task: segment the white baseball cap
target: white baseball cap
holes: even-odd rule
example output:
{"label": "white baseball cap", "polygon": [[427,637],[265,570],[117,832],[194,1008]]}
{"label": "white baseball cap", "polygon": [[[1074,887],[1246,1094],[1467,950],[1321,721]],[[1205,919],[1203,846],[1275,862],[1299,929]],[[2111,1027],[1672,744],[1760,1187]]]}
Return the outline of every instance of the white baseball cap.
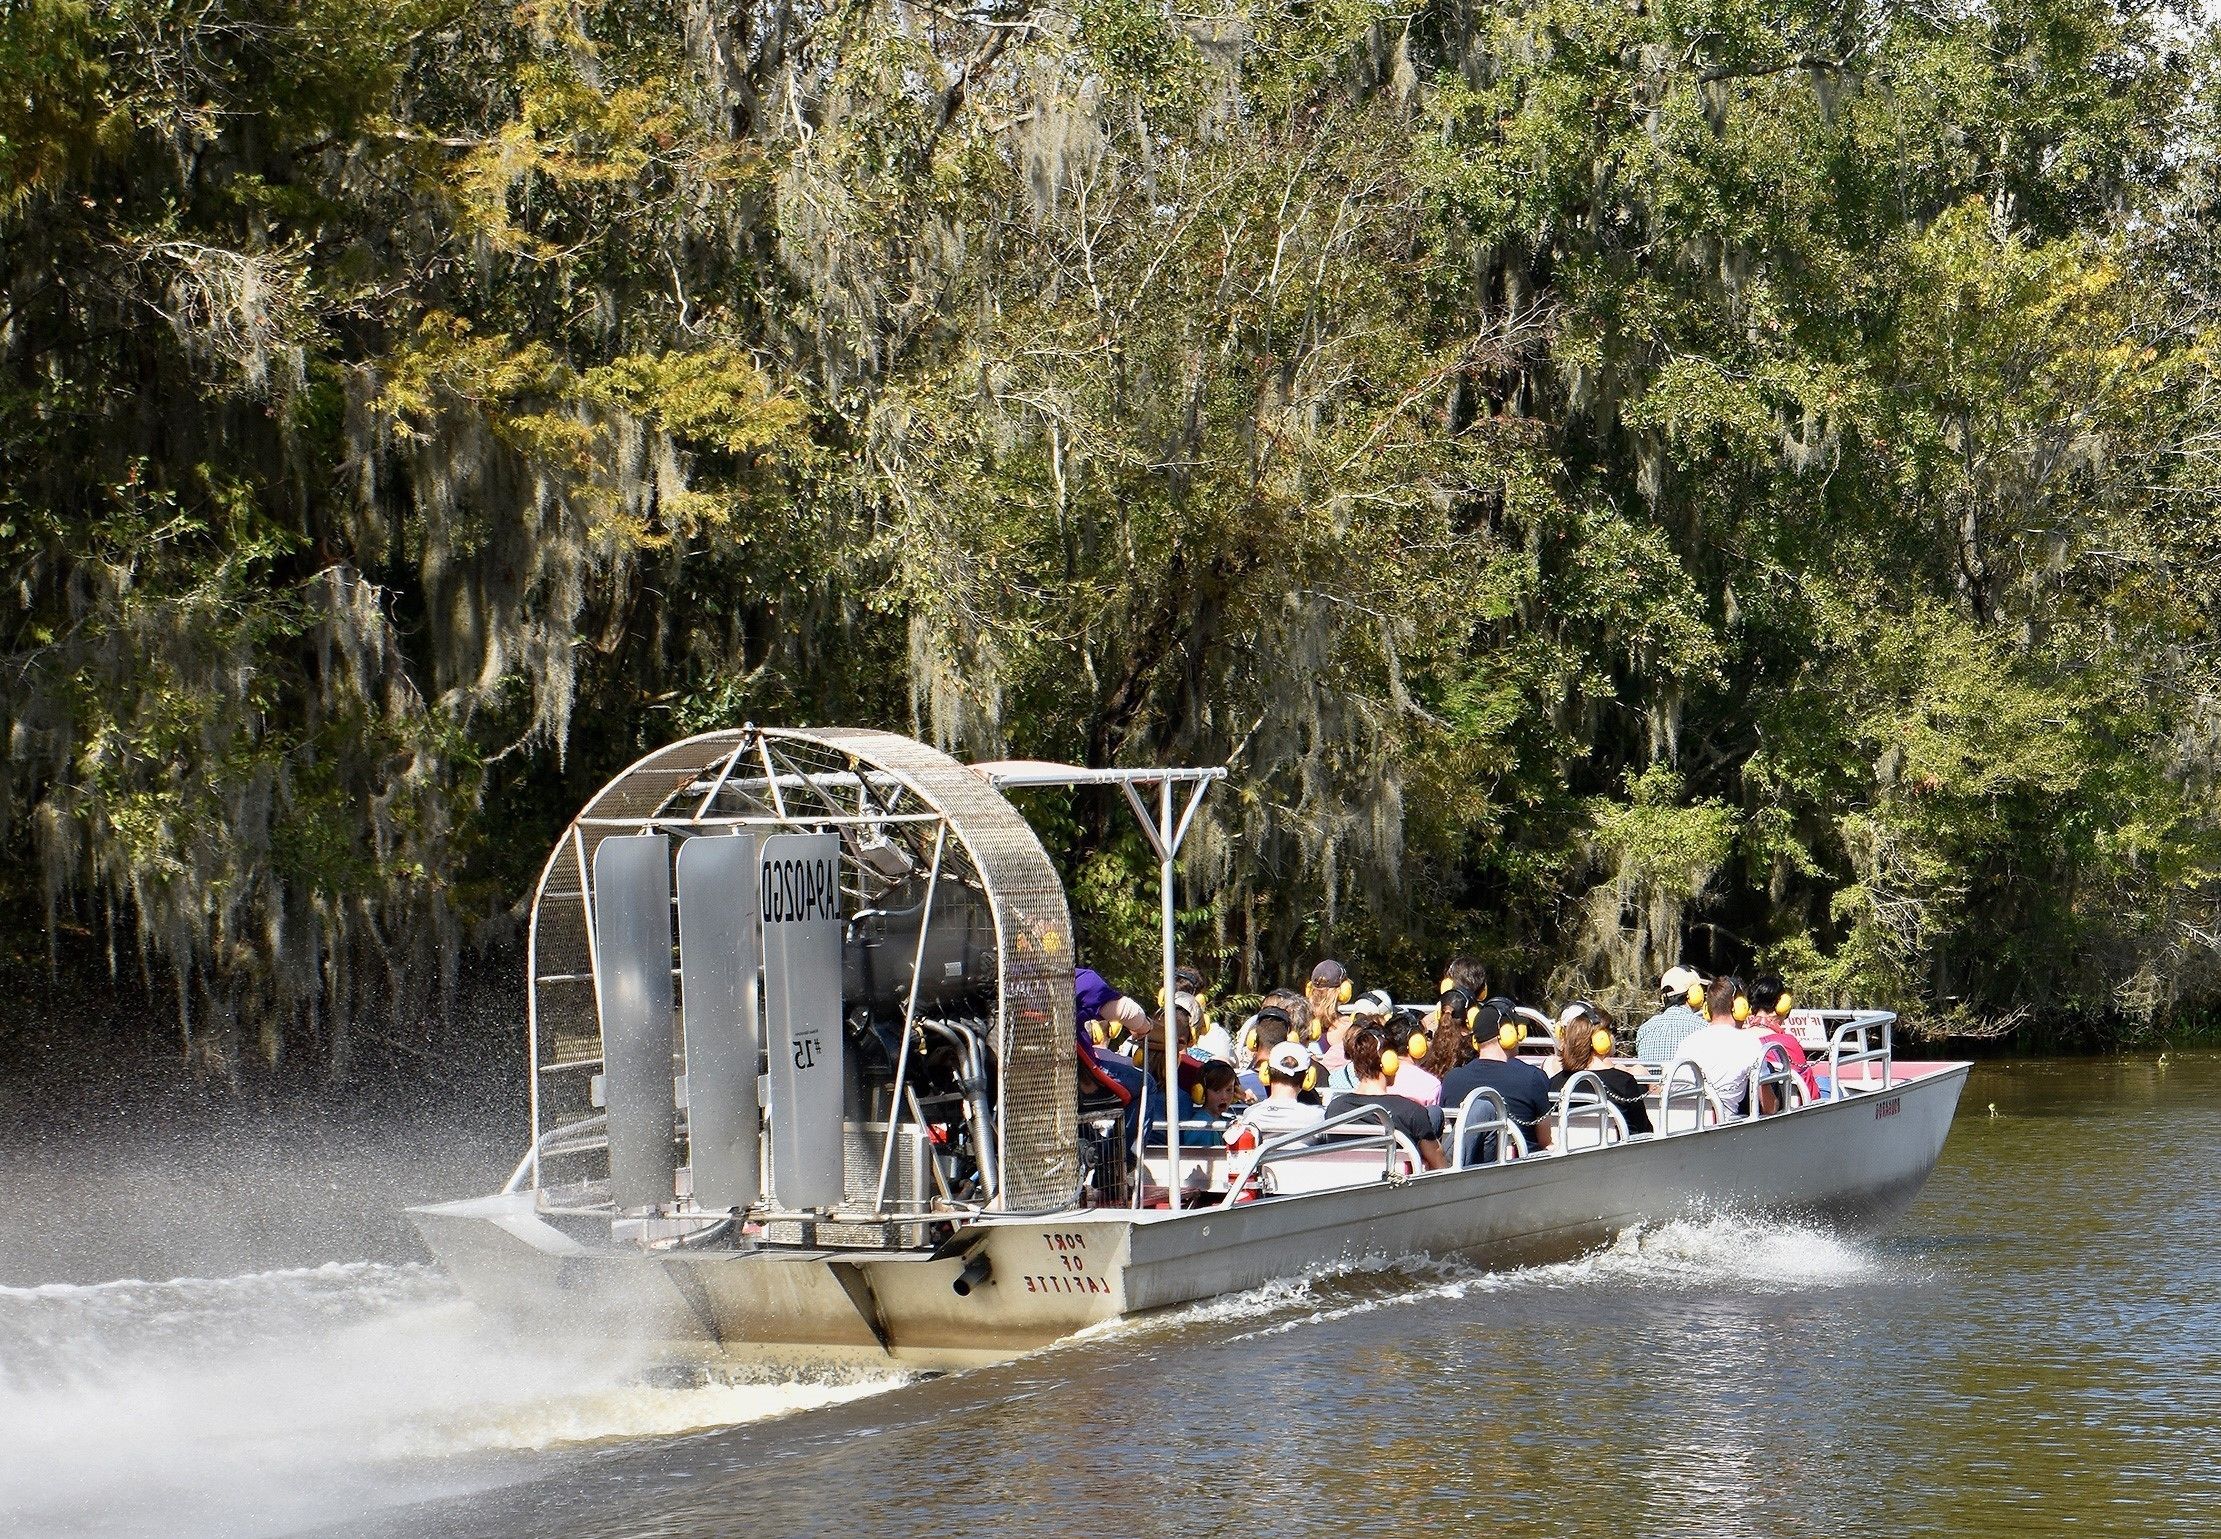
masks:
{"label": "white baseball cap", "polygon": [[1311,1053],[1302,1045],[1292,1040],[1285,1040],[1273,1048],[1266,1059],[1271,1071],[1290,1077],[1300,1077],[1312,1066]]}
{"label": "white baseball cap", "polygon": [[1705,987],[1709,981],[1701,974],[1685,966],[1677,965],[1665,973],[1661,980],[1661,993],[1680,995],[1693,987]]}
{"label": "white baseball cap", "polygon": [[1394,1012],[1394,1001],[1386,989],[1373,989],[1350,1003],[1338,1007],[1338,1013],[1353,1016],[1386,1017]]}

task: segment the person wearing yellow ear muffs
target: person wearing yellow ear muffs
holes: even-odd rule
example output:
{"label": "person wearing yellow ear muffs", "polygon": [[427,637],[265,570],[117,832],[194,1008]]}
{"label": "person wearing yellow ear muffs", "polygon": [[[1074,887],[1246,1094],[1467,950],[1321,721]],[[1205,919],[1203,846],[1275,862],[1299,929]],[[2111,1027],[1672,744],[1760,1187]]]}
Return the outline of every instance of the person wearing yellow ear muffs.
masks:
{"label": "person wearing yellow ear muffs", "polygon": [[1176,1027],[1173,1039],[1185,1052],[1200,1058],[1222,1058],[1231,1062],[1235,1057],[1233,1037],[1224,1025],[1212,1019],[1204,1002],[1191,992],[1182,990],[1174,994],[1171,1015]]}
{"label": "person wearing yellow ear muffs", "polygon": [[1683,1040],[1706,1024],[1703,991],[1710,980],[1683,964],[1668,969],[1660,980],[1661,1009],[1640,1024],[1635,1035],[1635,1058],[1644,1064],[1662,1064],[1670,1061]]}
{"label": "person wearing yellow ear muffs", "polygon": [[1786,1018],[1792,1006],[1792,995],[1778,975],[1763,974],[1753,980],[1746,991],[1753,1013],[1745,1025],[1746,1029],[1756,1032],[1767,1047],[1777,1049],[1790,1068],[1797,1073],[1809,1100],[1819,1100],[1825,1076],[1810,1063],[1802,1043],[1787,1029]]}
{"label": "person wearing yellow ear muffs", "polygon": [[1645,1087],[1614,1059],[1616,1023],[1605,1009],[1583,999],[1567,1006],[1558,1017],[1557,1043],[1561,1069],[1548,1080],[1553,1095],[1562,1091],[1575,1074],[1593,1072],[1604,1087],[1605,1095],[1620,1112],[1631,1136],[1654,1131],[1645,1101]]}
{"label": "person wearing yellow ear muffs", "polygon": [[1201,1061],[1187,1091],[1187,1102],[1180,1110],[1181,1142],[1183,1146],[1220,1146],[1224,1122],[1245,1101],[1237,1073],[1230,1060],[1212,1057]]}
{"label": "person wearing yellow ear muffs", "polygon": [[1315,1089],[1318,1072],[1312,1054],[1302,1042],[1284,1038],[1270,1050],[1264,1060],[1269,1083],[1266,1097],[1241,1111],[1226,1131],[1227,1147],[1238,1152],[1256,1147],[1267,1139],[1313,1127],[1326,1116],[1322,1105],[1302,1099],[1306,1091]]}
{"label": "person wearing yellow ear muffs", "polygon": [[[1442,1085],[1445,1111],[1459,1108],[1477,1088],[1496,1090],[1532,1150],[1549,1148],[1552,1134],[1548,1082],[1541,1070],[1516,1055],[1526,1029],[1512,1000],[1498,995],[1481,1003],[1468,1014],[1475,1057],[1446,1076]],[[1495,1158],[1494,1134],[1475,1134],[1467,1143],[1479,1146],[1468,1150],[1467,1163]]]}
{"label": "person wearing yellow ear muffs", "polygon": [[[1255,1038],[1253,1049],[1260,1074],[1272,1049],[1284,1040],[1293,1041],[1315,1057],[1324,1045],[1310,1038],[1308,1001],[1299,990],[1273,989],[1263,997],[1255,1016]],[[1300,1098],[1309,1104],[1323,1104],[1324,1071],[1315,1077],[1313,1086],[1303,1091]],[[1269,1086],[1261,1077],[1254,1091],[1260,1099],[1267,1093]]]}
{"label": "person wearing yellow ear muffs", "polygon": [[1447,1163],[1440,1145],[1442,1115],[1389,1090],[1386,1061],[1397,1052],[1387,1029],[1368,1019],[1352,1026],[1344,1042],[1356,1089],[1336,1093],[1327,1104],[1328,1117],[1367,1106],[1380,1107],[1390,1125],[1414,1145],[1426,1170],[1440,1169]]}
{"label": "person wearing yellow ear muffs", "polygon": [[1329,959],[1317,964],[1310,973],[1304,991],[1309,1009],[1314,1042],[1320,1040],[1331,1030],[1339,1037],[1338,1007],[1351,1002],[1357,993],[1354,981],[1342,963]]}
{"label": "person wearing yellow ear muffs", "polygon": [[1675,1050],[1667,1072],[1671,1075],[1673,1063],[1696,1063],[1727,1117],[1740,1116],[1745,1109],[1754,1073],[1765,1050],[1759,1033],[1743,1029],[1752,1012],[1745,986],[1738,978],[1724,975],[1711,981],[1704,994],[1709,1023],[1682,1040]]}
{"label": "person wearing yellow ear muffs", "polygon": [[[1388,1092],[1405,1097],[1429,1109],[1439,1111],[1442,1091],[1441,1080],[1420,1062],[1426,1050],[1426,1038],[1414,1013],[1399,1008],[1385,990],[1375,990],[1340,1008],[1353,1028],[1372,1026],[1383,1030],[1389,1047],[1384,1055],[1384,1076]],[[1347,1059],[1345,1037],[1343,1061],[1330,1069],[1327,1085],[1328,1096],[1357,1089],[1353,1069]],[[1418,1051],[1412,1051],[1416,1039]]]}

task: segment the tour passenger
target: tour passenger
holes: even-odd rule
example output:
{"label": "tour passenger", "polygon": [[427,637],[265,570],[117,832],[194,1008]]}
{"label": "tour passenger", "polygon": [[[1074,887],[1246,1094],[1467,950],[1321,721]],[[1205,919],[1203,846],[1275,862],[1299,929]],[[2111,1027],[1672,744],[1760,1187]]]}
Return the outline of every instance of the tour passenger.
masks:
{"label": "tour passenger", "polygon": [[1791,1006],[1791,995],[1778,975],[1761,975],[1749,986],[1748,997],[1752,1012],[1749,1028],[1757,1031],[1766,1047],[1775,1048],[1798,1077],[1810,1101],[1821,1097],[1820,1076],[1810,1062],[1802,1044],[1786,1027],[1785,1018]]}
{"label": "tour passenger", "polygon": [[1299,1002],[1292,1009],[1283,991],[1277,991],[1266,996],[1244,1025],[1240,1047],[1249,1060],[1242,1077],[1244,1086],[1256,1099],[1264,1099],[1269,1089],[1268,1062],[1271,1051],[1281,1043],[1296,1038],[1295,1023],[1307,1013]]}
{"label": "tour passenger", "polygon": [[[1410,1040],[1417,1030],[1417,1020],[1405,1012],[1399,1012],[1385,990],[1375,990],[1340,1008],[1349,1017],[1344,1030],[1366,1026],[1377,1027],[1388,1040],[1389,1049],[1394,1055],[1394,1069],[1385,1076],[1389,1091],[1432,1109],[1440,1110],[1442,1090],[1440,1079],[1418,1063],[1419,1055],[1409,1052]],[[1327,1082],[1329,1096],[1356,1089],[1354,1067],[1346,1059],[1346,1034],[1344,1063],[1330,1071]]]}
{"label": "tour passenger", "polygon": [[1223,1025],[1211,1018],[1196,994],[1183,990],[1173,995],[1173,1015],[1179,1029],[1178,1034],[1187,1051],[1200,1058],[1222,1058],[1231,1062],[1234,1056],[1234,1041]]}
{"label": "tour passenger", "polygon": [[1321,1060],[1326,1071],[1326,1089],[1329,1097],[1355,1089],[1354,1076],[1346,1055],[1346,1038],[1353,1028],[1369,1024],[1379,1026],[1385,1034],[1387,1019],[1394,1007],[1386,990],[1374,990],[1335,1007],[1333,1023],[1327,1030]]}
{"label": "tour passenger", "polygon": [[1674,1052],[1673,1063],[1695,1062],[1714,1092],[1725,1115],[1738,1116],[1745,1110],[1753,1072],[1763,1055],[1764,1045],[1758,1033],[1742,1029],[1742,1019],[1748,1018],[1749,1006],[1741,982],[1732,976],[1721,976],[1709,984],[1705,996],[1710,1022],[1681,1041]]}
{"label": "tour passenger", "polygon": [[[1488,975],[1485,966],[1475,958],[1462,954],[1451,959],[1444,967],[1438,983],[1437,995],[1447,994],[1453,987],[1463,989],[1471,1000],[1477,1003],[1488,996]],[[1426,1012],[1423,1023],[1430,1033],[1435,1031],[1439,1016],[1439,1006]]]}
{"label": "tour passenger", "polygon": [[1316,1077],[1317,1085],[1305,1091],[1302,1099],[1313,1104],[1323,1104],[1325,1071],[1323,1058],[1327,1045],[1312,1025],[1307,998],[1303,991],[1283,988],[1267,993],[1259,1013],[1273,1011],[1285,1017],[1290,1028],[1288,1039],[1295,1041],[1309,1052],[1321,1071]]}
{"label": "tour passenger", "polygon": [[1399,1055],[1398,1073],[1391,1080],[1392,1089],[1439,1113],[1442,1094],[1441,1079],[1425,1063],[1426,1054],[1431,1051],[1431,1040],[1423,1030],[1418,1016],[1408,1009],[1397,1007],[1385,1022],[1390,1045]]}
{"label": "tour passenger", "polygon": [[1638,1026],[1634,1056],[1643,1063],[1665,1063],[1671,1060],[1683,1039],[1706,1024],[1706,1017],[1700,1013],[1706,978],[1686,966],[1677,965],[1662,975],[1660,987],[1664,1007]]}
{"label": "tour passenger", "polygon": [[1251,1148],[1268,1139],[1314,1126],[1326,1116],[1321,1106],[1300,1099],[1315,1072],[1310,1052],[1300,1043],[1284,1039],[1269,1050],[1266,1061],[1269,1084],[1267,1096],[1241,1111],[1225,1134],[1228,1147],[1239,1151]]}
{"label": "tour passenger", "polygon": [[1336,1094],[1327,1104],[1328,1117],[1366,1106],[1382,1107],[1394,1129],[1410,1141],[1419,1154],[1425,1170],[1441,1169],[1447,1162],[1439,1144],[1440,1116],[1406,1097],[1390,1091],[1384,1069],[1384,1057],[1392,1050],[1385,1030],[1375,1023],[1354,1024],[1345,1038],[1345,1051],[1355,1076],[1356,1089]]}
{"label": "tour passenger", "polygon": [[1339,1007],[1350,1002],[1355,995],[1355,987],[1345,967],[1338,961],[1330,959],[1318,963],[1311,972],[1304,991],[1310,1016],[1312,1040],[1317,1041],[1328,1035],[1340,1023]]}
{"label": "tour passenger", "polygon": [[1218,1146],[1223,1142],[1222,1128],[1230,1114],[1243,1102],[1237,1073],[1229,1059],[1211,1058],[1202,1064],[1193,1087],[1193,1097],[1183,1109],[1181,1120],[1181,1142],[1183,1146]]}
{"label": "tour passenger", "polygon": [[1553,1093],[1562,1092],[1568,1080],[1585,1071],[1595,1074],[1604,1087],[1605,1096],[1621,1113],[1630,1135],[1649,1134],[1654,1129],[1646,1107],[1644,1086],[1613,1060],[1615,1023],[1608,1012],[1586,1000],[1569,1005],[1560,1015],[1557,1052],[1562,1067],[1548,1082]]}
{"label": "tour passenger", "polygon": [[[1490,1088],[1502,1098],[1509,1116],[1518,1125],[1531,1150],[1549,1148],[1551,1137],[1549,1081],[1538,1068],[1513,1056],[1518,1031],[1501,1000],[1471,1005],[1460,988],[1444,994],[1443,1013],[1467,1012],[1476,1057],[1444,1078],[1442,1090],[1444,1110],[1459,1109],[1476,1089]],[[1496,1157],[1494,1134],[1463,1135],[1467,1146],[1466,1163],[1488,1163]]]}
{"label": "tour passenger", "polygon": [[1453,983],[1434,1007],[1428,1011],[1425,1020],[1429,1033],[1429,1044],[1421,1065],[1439,1079],[1444,1079],[1473,1058],[1473,1040],[1469,1017],[1482,998]]}

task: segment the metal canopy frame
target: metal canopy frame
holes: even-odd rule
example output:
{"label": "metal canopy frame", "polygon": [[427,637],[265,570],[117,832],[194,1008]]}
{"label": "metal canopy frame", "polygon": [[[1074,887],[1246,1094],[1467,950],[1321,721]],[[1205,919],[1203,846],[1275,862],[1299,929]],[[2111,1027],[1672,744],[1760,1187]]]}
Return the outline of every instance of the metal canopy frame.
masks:
{"label": "metal canopy frame", "polygon": [[[1159,861],[1162,986],[1160,1011],[1164,1036],[1163,1083],[1166,1111],[1168,1211],[1176,1214],[1181,1207],[1179,1053],[1174,1042],[1176,862],[1206,791],[1229,773],[1225,767],[1094,768],[1043,761],[1022,760],[976,763],[971,767],[999,791],[1118,786]],[[1133,1205],[1139,1207],[1148,1127],[1145,1089],[1143,1113],[1137,1120]],[[1141,795],[1144,787],[1154,787],[1157,793],[1153,810]]]}
{"label": "metal canopy frame", "polygon": [[[561,1080],[560,1100],[584,1102],[585,1075],[603,1067],[594,1012],[596,978],[590,861],[599,840],[620,833],[662,831],[680,838],[786,828],[904,831],[928,893],[919,938],[921,953],[934,927],[934,898],[958,878],[978,890],[992,919],[997,957],[993,1012],[983,1043],[993,1062],[996,1113],[986,1123],[980,1161],[989,1206],[1032,1208],[1063,1198],[1076,1179],[1069,926],[1062,885],[1031,827],[1000,794],[951,756],[901,735],[858,729],[781,729],[747,725],[666,744],[623,770],[587,801],[550,854],[534,894],[527,944],[527,1045],[533,1143],[524,1176],[537,1189],[551,1124],[549,1092]],[[861,1191],[880,1210],[892,1172],[889,1149],[874,1149],[876,1169],[860,1169]],[[900,1062],[888,1142],[894,1144],[916,1077],[914,1061]],[[904,1045],[910,1047],[920,1008],[916,977],[901,1004]],[[870,876],[851,848],[843,878]]]}

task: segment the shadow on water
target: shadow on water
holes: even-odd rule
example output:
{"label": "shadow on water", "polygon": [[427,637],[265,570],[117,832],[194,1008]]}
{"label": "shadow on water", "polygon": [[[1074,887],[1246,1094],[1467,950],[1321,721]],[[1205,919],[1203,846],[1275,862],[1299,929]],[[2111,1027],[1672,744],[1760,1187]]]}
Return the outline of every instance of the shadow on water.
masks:
{"label": "shadow on water", "polygon": [[[1300,1534],[1507,1524],[1566,1534],[2029,1533],[2080,1523],[2136,1533],[2207,1532],[2221,1480],[2187,1454],[2221,1421],[2221,1325],[2205,1302],[2221,1275],[2221,1200],[2209,1176],[2221,1115],[2221,1055],[1981,1065],[1929,1192],[1893,1235],[1868,1242],[1732,1219],[1672,1225],[1581,1261],[1502,1276],[1409,1266],[1284,1284],[1106,1330],[1016,1364],[924,1381],[672,1385],[631,1362],[497,1336],[430,1269],[329,1232],[282,1232],[284,1271],[212,1281],[0,1290],[0,1531],[271,1535],[340,1521],[347,1536],[663,1536],[1000,1529],[1185,1536],[1238,1529]],[[316,1176],[312,1160],[278,1183],[221,1188],[246,1229],[271,1188],[281,1211],[320,1180],[344,1184],[375,1160],[376,1139]],[[399,1183],[445,1179],[448,1154],[435,1153]],[[194,1191],[191,1159],[153,1193]],[[303,1268],[317,1244],[348,1264]],[[484,1168],[444,1190],[483,1189]],[[71,1252],[91,1268],[104,1240]]]}

